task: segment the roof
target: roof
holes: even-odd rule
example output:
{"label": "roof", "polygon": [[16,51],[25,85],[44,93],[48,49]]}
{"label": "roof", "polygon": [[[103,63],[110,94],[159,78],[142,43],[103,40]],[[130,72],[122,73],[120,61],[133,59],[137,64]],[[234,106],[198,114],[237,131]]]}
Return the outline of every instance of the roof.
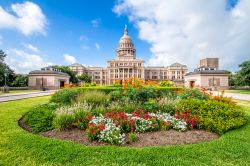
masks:
{"label": "roof", "polygon": [[75,66],[73,67],[77,66],[81,66],[84,67],[84,66],[78,63],[74,63],[68,66],[72,67]]}
{"label": "roof", "polygon": [[69,75],[67,73],[55,71],[49,70],[36,70],[32,71],[28,74],[31,75],[43,75],[41,74],[48,75],[57,75],[68,76],[69,78]]}
{"label": "roof", "polygon": [[200,74],[215,74],[224,75],[228,75],[228,72],[224,70],[203,70],[199,71],[196,71],[187,73],[186,76]]}
{"label": "roof", "polygon": [[179,63],[174,63],[169,66],[171,67],[177,67],[181,66],[184,67],[188,67],[185,65],[183,65]]}

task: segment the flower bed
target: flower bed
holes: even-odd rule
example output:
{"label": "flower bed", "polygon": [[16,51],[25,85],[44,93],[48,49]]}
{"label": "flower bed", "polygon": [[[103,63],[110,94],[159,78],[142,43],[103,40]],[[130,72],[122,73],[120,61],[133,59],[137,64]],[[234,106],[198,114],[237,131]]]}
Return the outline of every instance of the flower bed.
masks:
{"label": "flower bed", "polygon": [[161,129],[166,130],[172,128],[179,131],[185,131],[189,129],[192,129],[198,126],[199,116],[195,115],[190,115],[188,111],[183,114],[176,114],[176,116],[172,116],[167,113],[150,113],[143,110],[138,110],[130,114],[123,112],[117,112],[119,113],[112,112],[97,116],[90,117],[87,115],[82,117],[83,120],[81,125],[86,126],[87,122],[87,127],[86,131],[88,136],[90,140],[98,140],[103,142],[107,142],[113,144],[124,144],[125,137],[124,133],[135,132],[141,133],[142,132],[156,131]]}
{"label": "flower bed", "polygon": [[[124,144],[129,137],[130,143],[138,141],[136,135],[145,133],[165,131],[171,129],[175,130],[179,132],[195,129],[203,129],[221,135],[230,130],[240,127],[247,123],[246,116],[243,110],[234,103],[232,99],[221,96],[214,97],[203,89],[194,88],[190,89],[181,88],[181,91],[176,92],[173,88],[179,88],[168,82],[163,82],[159,86],[156,82],[148,81],[148,82],[136,79],[130,79],[125,81],[123,86],[109,87],[105,90],[101,90],[96,87],[92,89],[64,89],[57,92],[52,97],[49,103],[35,108],[29,112],[25,118],[26,123],[32,127],[33,131],[38,132],[42,132],[50,130],[57,129],[61,131],[66,130],[72,130],[77,128],[83,131],[90,141],[101,142],[119,145]],[[171,91],[159,90],[165,86],[172,89]]]}

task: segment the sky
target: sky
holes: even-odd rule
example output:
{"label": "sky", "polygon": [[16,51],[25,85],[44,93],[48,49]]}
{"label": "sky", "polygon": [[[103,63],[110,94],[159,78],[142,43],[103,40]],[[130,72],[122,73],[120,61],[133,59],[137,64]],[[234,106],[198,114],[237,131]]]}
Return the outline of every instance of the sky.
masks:
{"label": "sky", "polygon": [[107,60],[115,58],[115,50],[123,33],[124,26],[127,25],[137,51],[137,58],[143,58],[146,62],[146,66],[167,66],[173,63],[178,62],[187,65],[190,71],[197,67],[200,59],[208,57],[216,57],[220,58],[220,68],[233,71],[237,71],[239,63],[250,59],[250,0],[182,0],[110,0],[76,0],[72,1],[60,0],[33,0],[29,1],[11,0],[0,0],[0,48],[8,54],[6,61],[17,73],[27,73],[32,70],[51,65],[69,65],[76,62],[87,66],[100,66],[105,67]]}

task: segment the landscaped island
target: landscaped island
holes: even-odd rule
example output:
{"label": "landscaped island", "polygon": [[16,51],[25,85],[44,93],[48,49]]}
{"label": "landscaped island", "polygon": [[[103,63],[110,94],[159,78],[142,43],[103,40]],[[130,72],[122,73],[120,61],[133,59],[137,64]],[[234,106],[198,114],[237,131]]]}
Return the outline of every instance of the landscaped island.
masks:
{"label": "landscaped island", "polygon": [[96,145],[113,144],[118,145],[141,146],[192,143],[200,142],[214,139],[228,131],[239,127],[245,124],[247,120],[245,112],[238,107],[231,99],[220,96],[214,97],[207,93],[201,89],[186,89],[182,87],[176,87],[170,82],[163,81],[159,84],[151,81],[147,82],[136,79],[130,79],[125,82],[123,86],[118,85],[110,87],[95,87],[67,88],[56,92],[51,98],[49,103],[37,106],[31,109],[24,117],[21,121],[21,125],[30,131],[39,133],[45,136],[71,140],[88,145]]}

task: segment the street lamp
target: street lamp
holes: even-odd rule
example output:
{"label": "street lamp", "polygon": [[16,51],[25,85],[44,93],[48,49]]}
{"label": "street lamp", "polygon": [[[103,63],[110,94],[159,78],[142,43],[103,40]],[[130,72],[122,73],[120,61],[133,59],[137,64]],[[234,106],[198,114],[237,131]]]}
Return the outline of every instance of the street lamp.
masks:
{"label": "street lamp", "polygon": [[5,82],[3,90],[4,93],[8,93],[9,91],[7,84],[7,72],[9,71],[5,70],[4,76],[5,78]]}

